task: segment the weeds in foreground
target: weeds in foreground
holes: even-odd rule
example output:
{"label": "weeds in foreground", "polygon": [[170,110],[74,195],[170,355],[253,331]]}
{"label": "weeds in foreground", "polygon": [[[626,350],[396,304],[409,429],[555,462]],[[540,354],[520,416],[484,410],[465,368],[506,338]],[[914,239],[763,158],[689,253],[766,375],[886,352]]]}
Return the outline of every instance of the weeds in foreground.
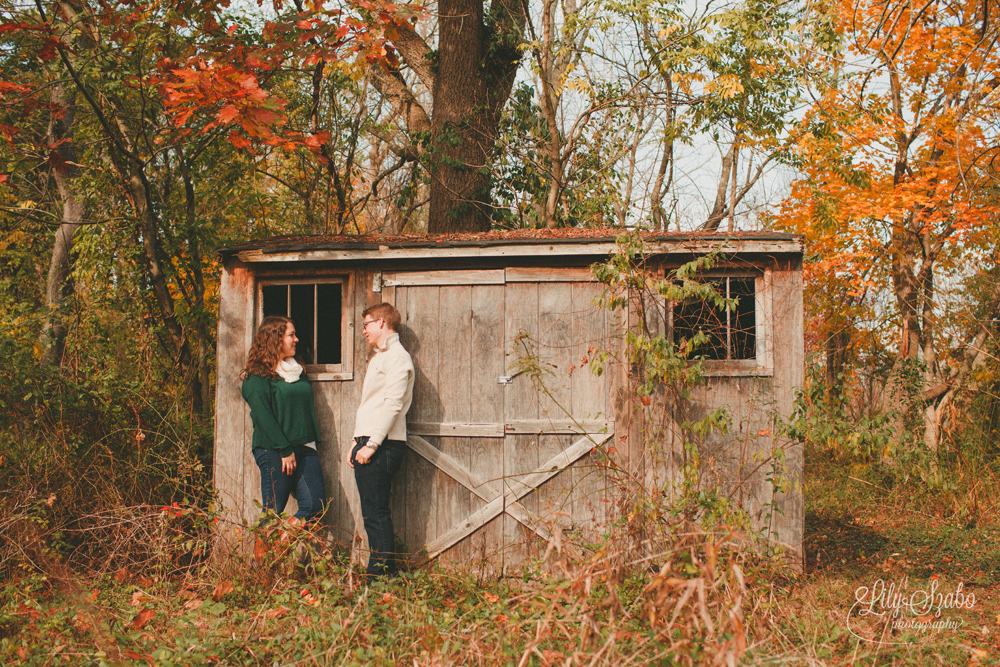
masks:
{"label": "weeds in foreground", "polygon": [[[211,557],[208,550],[214,515],[184,502],[114,508],[82,514],[68,539],[57,499],[6,496],[3,532],[7,574],[0,588],[0,665],[53,665],[327,665],[698,665],[725,664],[838,665],[991,665],[1000,653],[1000,600],[997,508],[985,501],[975,523],[969,522],[962,503],[975,482],[983,499],[997,496],[996,476],[988,471],[951,489],[929,490],[920,484],[881,486],[847,464],[807,455],[806,575],[791,577],[749,537],[727,525],[690,521],[697,514],[647,503],[624,514],[587,558],[571,558],[557,529],[543,562],[526,571],[546,574],[523,579],[479,580],[467,573],[426,568],[389,582],[363,584],[344,554],[329,547],[322,536],[274,524],[260,533],[246,533],[248,549]],[[894,629],[888,619],[862,618],[853,606],[859,589],[881,580],[915,592],[937,586],[952,593],[960,583],[976,599],[971,608],[944,611],[962,623],[944,630]]]}
{"label": "weeds in foreground", "polygon": [[[586,559],[571,560],[556,534],[535,577],[481,581],[466,573],[428,567],[391,580],[364,584],[343,553],[330,548],[320,534],[273,524],[262,534],[246,534],[249,549],[160,571],[128,568],[104,574],[27,571],[0,587],[0,664],[9,665],[431,665],[877,665],[992,665],[1000,653],[1000,590],[996,583],[996,526],[957,527],[945,516],[931,521],[916,512],[887,513],[872,525],[874,494],[847,494],[842,488],[841,469],[816,470],[807,525],[808,568],[804,577],[787,577],[737,532],[723,527],[713,530],[678,521],[669,526],[670,538],[641,553],[626,546],[627,521],[615,527],[618,532]],[[944,611],[962,624],[946,631],[894,630],[890,624],[862,617],[853,605],[859,587],[870,587],[879,579],[917,592],[935,585],[952,592],[960,582],[976,599],[971,608]],[[182,527],[212,520],[192,521],[196,509],[170,506],[152,513],[165,530],[159,532],[166,553],[185,544]]]}
{"label": "weeds in foreground", "polygon": [[[658,541],[640,555],[628,546],[628,539],[607,539],[591,557],[575,561],[566,554],[558,534],[536,571],[548,571],[546,576],[481,583],[468,574],[428,567],[393,580],[366,583],[359,579],[345,555],[330,546],[321,533],[277,523],[244,535],[251,548],[231,550],[226,556],[189,560],[185,567],[149,569],[144,560],[110,573],[102,567],[83,577],[58,569],[46,572],[40,562],[0,589],[0,664],[42,665],[66,660],[74,664],[320,664],[509,665],[736,664],[745,650],[772,622],[765,600],[772,595],[774,572],[737,531],[722,527],[711,530],[678,519],[669,525],[670,540]],[[213,518],[189,507],[171,505],[148,514],[160,528],[153,541],[171,563],[187,553],[201,525],[210,525]],[[626,520],[616,530],[631,530]]]}

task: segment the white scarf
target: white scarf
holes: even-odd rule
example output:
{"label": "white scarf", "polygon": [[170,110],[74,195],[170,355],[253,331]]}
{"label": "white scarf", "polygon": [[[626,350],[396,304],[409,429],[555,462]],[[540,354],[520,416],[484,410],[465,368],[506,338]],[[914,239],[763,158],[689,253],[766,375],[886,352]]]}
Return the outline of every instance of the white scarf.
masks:
{"label": "white scarf", "polygon": [[299,380],[300,376],[304,372],[304,368],[292,357],[287,357],[278,363],[276,369],[276,373],[282,377],[288,383],[293,383]]}

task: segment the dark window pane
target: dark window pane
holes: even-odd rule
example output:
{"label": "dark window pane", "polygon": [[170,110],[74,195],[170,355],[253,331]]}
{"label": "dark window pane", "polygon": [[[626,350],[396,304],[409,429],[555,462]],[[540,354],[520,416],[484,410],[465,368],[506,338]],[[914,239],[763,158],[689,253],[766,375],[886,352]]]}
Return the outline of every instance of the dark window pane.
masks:
{"label": "dark window pane", "polygon": [[731,359],[756,359],[755,330],[756,323],[754,290],[756,281],[752,278],[731,278],[730,283],[730,298],[738,300],[735,311],[730,315],[733,328],[731,340],[733,345]]}
{"label": "dark window pane", "polygon": [[317,337],[316,344],[318,364],[341,364],[342,304],[341,285],[337,283],[329,283],[316,285]]}
{"label": "dark window pane", "polygon": [[[692,340],[697,332],[701,331],[709,337],[708,341],[698,346],[690,356],[694,358],[701,357],[712,360],[726,359],[726,323],[727,319],[725,311],[717,310],[710,303],[697,299],[693,299],[682,302],[675,302],[673,306],[673,338],[676,345],[680,346],[682,342]],[[711,282],[720,293],[724,295],[725,283],[721,280]]]}
{"label": "dark window pane", "polygon": [[303,364],[342,364],[341,352],[342,344],[342,285],[338,283],[320,284],[296,284],[266,285],[261,288],[263,314],[288,316],[294,321],[298,338],[297,356]]}
{"label": "dark window pane", "polygon": [[288,285],[267,285],[262,287],[262,309],[264,317],[276,315],[288,317]]}
{"label": "dark window pane", "polygon": [[304,364],[314,364],[315,354],[314,333],[315,295],[315,285],[311,284],[299,285],[292,284],[290,288],[291,299],[290,316],[294,323],[299,341],[297,348],[297,355]]}

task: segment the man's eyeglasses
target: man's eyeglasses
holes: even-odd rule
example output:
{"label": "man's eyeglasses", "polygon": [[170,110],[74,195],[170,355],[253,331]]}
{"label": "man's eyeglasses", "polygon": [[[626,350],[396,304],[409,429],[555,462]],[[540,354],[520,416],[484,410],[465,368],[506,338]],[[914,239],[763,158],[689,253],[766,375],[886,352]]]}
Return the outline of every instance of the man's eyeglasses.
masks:
{"label": "man's eyeglasses", "polygon": [[378,322],[381,318],[377,319],[365,321],[364,320],[363,327],[363,331],[366,330],[368,325],[371,324]]}

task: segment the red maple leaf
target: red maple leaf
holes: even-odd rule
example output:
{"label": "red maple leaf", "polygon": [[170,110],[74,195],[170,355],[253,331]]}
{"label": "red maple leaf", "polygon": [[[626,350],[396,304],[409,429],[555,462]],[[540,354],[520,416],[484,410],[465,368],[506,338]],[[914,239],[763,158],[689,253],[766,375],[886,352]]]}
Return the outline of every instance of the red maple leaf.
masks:
{"label": "red maple leaf", "polygon": [[218,118],[220,122],[225,123],[231,122],[233,120],[239,115],[239,110],[234,105],[230,104],[218,112]]}

